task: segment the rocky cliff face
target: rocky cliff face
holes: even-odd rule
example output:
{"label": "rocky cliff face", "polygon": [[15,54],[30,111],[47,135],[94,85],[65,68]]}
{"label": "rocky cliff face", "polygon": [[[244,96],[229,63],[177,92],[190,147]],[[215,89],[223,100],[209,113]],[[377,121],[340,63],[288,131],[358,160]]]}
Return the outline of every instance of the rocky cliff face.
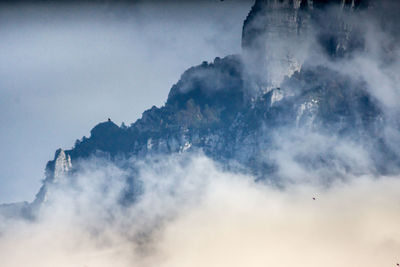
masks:
{"label": "rocky cliff face", "polygon": [[[298,129],[317,130],[330,135],[342,136],[357,142],[366,142],[382,148],[373,152],[378,157],[388,147],[378,142],[380,136],[379,129],[383,123],[383,114],[376,101],[365,89],[363,83],[354,83],[350,77],[322,67],[304,68],[282,83],[281,88],[275,88],[255,99],[247,95],[246,77],[240,56],[229,56],[209,64],[204,63],[185,72],[178,83],[174,85],[165,106],[160,108],[154,107],[144,112],[142,118],[128,127],[119,127],[111,121],[100,123],[91,132],[91,136],[78,141],[72,150],[58,151],[54,160],[47,164],[47,177],[37,198],[38,202],[46,200],[46,187],[50,184],[61,182],[67,174],[79,168],[79,164],[73,164],[94,155],[116,161],[130,157],[142,158],[153,155],[179,153],[201,150],[208,156],[228,166],[232,162],[240,165],[245,172],[250,172],[260,179],[273,177],[275,168],[274,163],[266,158],[266,153],[275,147],[273,140],[275,134],[281,131],[288,132]],[[376,168],[386,172],[380,161],[376,161]]]}
{"label": "rocky cliff face", "polygon": [[295,72],[300,70],[308,55],[309,51],[315,52],[321,49],[327,56],[335,58],[345,57],[355,50],[363,48],[363,41],[357,23],[350,14],[367,7],[367,1],[323,0],[257,0],[244,23],[243,30],[242,45],[245,57],[253,66],[253,72],[264,84],[267,90],[280,85],[285,76],[290,76]]}
{"label": "rocky cliff face", "polygon": [[[208,156],[229,168],[236,168],[253,174],[259,179],[273,179],[278,166],[267,156],[279,145],[274,141],[277,135],[283,137],[288,134],[299,131],[315,131],[330,136],[338,136],[359,144],[369,144],[366,148],[374,160],[373,167],[377,172],[386,173],[400,168],[400,155],[386,143],[382,129],[387,119],[378,100],[369,94],[365,82],[326,67],[303,64],[305,60],[296,50],[307,43],[310,32],[317,32],[317,36],[328,36],[321,39],[319,45],[332,57],[340,57],[352,51],[349,47],[353,39],[354,29],[341,22],[332,28],[330,23],[321,27],[322,14],[328,14],[327,4],[334,3],[340,12],[355,12],[366,1],[316,1],[292,0],[283,1],[257,0],[244,24],[243,31],[243,43],[244,55],[228,56],[224,58],[217,58],[211,63],[204,62],[200,65],[187,70],[172,88],[165,105],[159,108],[153,107],[143,113],[142,118],[129,126],[118,126],[110,120],[99,124],[92,129],[90,136],[77,141],[73,149],[57,151],[54,159],[47,164],[45,180],[31,208],[35,208],[45,201],[51,185],[61,183],[78,171],[80,160],[95,156],[119,163],[121,159],[150,157],[154,155],[180,153],[201,150]],[[253,57],[252,66],[262,65],[257,73],[267,75],[267,87],[258,92],[259,79],[249,67],[249,58]],[[335,161],[331,151],[313,156],[312,164],[328,165]],[[138,190],[130,180],[126,200],[133,199]],[[323,42],[326,38],[332,41],[333,50]],[[307,163],[309,155],[303,155],[301,161]],[[352,168],[343,163],[348,172]]]}

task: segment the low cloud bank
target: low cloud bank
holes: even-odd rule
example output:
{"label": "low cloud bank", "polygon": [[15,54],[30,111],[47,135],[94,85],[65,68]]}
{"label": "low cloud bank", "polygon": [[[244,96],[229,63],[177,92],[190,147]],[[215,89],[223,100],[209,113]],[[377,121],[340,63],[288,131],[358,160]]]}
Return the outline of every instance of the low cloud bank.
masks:
{"label": "low cloud bank", "polygon": [[2,266],[56,266],[60,267],[69,266],[160,266],[164,267],[195,266],[327,266],[374,266],[395,266],[400,248],[400,220],[399,205],[400,176],[377,177],[367,174],[349,176],[345,180],[337,179],[328,186],[322,181],[310,182],[300,176],[297,182],[287,181],[283,188],[256,181],[251,176],[223,171],[217,164],[201,154],[189,155],[175,155],[144,162],[130,162],[139,169],[138,175],[143,193],[132,206],[120,205],[120,198],[126,187],[125,182],[130,173],[110,163],[96,159],[83,164],[83,169],[72,181],[62,183],[53,189],[35,222],[0,220],[0,255]]}

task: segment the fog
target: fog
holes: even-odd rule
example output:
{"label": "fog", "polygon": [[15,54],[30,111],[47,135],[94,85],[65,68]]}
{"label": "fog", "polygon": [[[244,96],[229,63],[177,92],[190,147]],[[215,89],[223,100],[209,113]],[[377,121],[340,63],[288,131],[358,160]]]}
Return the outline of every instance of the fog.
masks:
{"label": "fog", "polygon": [[1,220],[0,256],[3,266],[117,266],[245,266],[291,266],[295,265],[320,266],[394,266],[398,260],[398,251],[400,247],[399,214],[399,200],[400,181],[398,176],[374,177],[369,175],[355,176],[348,175],[347,181],[337,180],[327,188],[324,183],[286,182],[283,189],[263,183],[254,183],[254,177],[241,174],[222,171],[219,165],[202,155],[197,153],[190,155],[174,155],[153,160],[130,163],[139,167],[139,176],[143,184],[144,192],[134,206],[124,207],[118,204],[127,172],[110,163],[94,159],[83,163],[84,168],[73,183],[69,182],[57,185],[41,210],[37,220],[32,222],[8,220]]}
{"label": "fog", "polygon": [[138,1],[131,4],[124,3],[114,4],[67,4],[63,3],[0,5],[0,148],[0,203],[27,200],[32,200],[40,185],[40,180],[44,178],[45,163],[54,157],[55,149],[72,147],[76,139],[88,134],[93,125],[110,118],[118,124],[124,122],[128,125],[140,117],[142,112],[154,105],[160,106],[166,101],[169,90],[187,68],[205,61],[211,61],[217,56],[239,53],[242,23],[253,1],[229,1],[223,2],[210,0],[199,3],[176,1]]}
{"label": "fog", "polygon": [[[303,67],[322,66],[346,75],[354,83],[362,82],[382,113],[377,134],[366,137],[355,130],[345,137],[308,125],[267,129],[272,139],[261,159],[274,164],[275,171],[260,180],[241,168],[227,168],[231,162],[217,162],[195,149],[185,153],[150,155],[139,159],[135,157],[112,162],[106,159],[93,157],[73,162],[76,171],[58,179],[57,183],[48,183],[46,199],[35,212],[34,220],[0,217],[0,262],[6,267],[33,266],[98,266],[168,267],[193,266],[262,266],[357,267],[396,266],[400,261],[400,194],[400,181],[398,161],[388,162],[375,149],[373,138],[378,137],[393,150],[391,156],[399,158],[399,60],[399,48],[392,28],[384,28],[371,13],[363,13],[360,19],[369,21],[362,30],[366,48],[341,59],[332,59],[315,47],[318,32],[310,32],[310,40],[303,40],[298,52],[304,59]],[[68,138],[86,134],[92,122],[110,117],[118,122],[132,122],[147,106],[164,104],[170,85],[177,81],[183,70],[202,61],[240,51],[240,20],[248,11],[238,2],[228,2],[230,12],[236,14],[222,23],[219,17],[203,5],[191,10],[190,5],[175,7],[138,4],[130,7],[136,16],[127,15],[126,9],[109,10],[85,9],[78,14],[70,14],[67,7],[59,25],[44,23],[49,19],[60,21],[48,14],[34,23],[21,28],[26,35],[15,34],[10,23],[4,37],[9,39],[2,45],[15,53],[2,53],[2,58],[11,55],[27,64],[21,64],[10,59],[0,66],[0,73],[6,89],[1,93],[23,106],[20,110],[6,101],[1,107],[10,118],[22,118],[11,122],[35,126],[47,134],[40,138],[46,145],[69,146],[74,142]],[[128,186],[127,181],[133,177],[138,194],[132,204],[123,201]],[[37,157],[31,138],[24,133],[24,142],[18,143],[22,153]],[[16,56],[28,39],[36,50],[20,58]],[[17,133],[17,125],[2,133],[4,143]],[[2,190],[9,190],[19,181],[8,182],[2,178]],[[269,47],[283,53],[280,39],[275,43],[268,43]],[[19,79],[19,68],[35,73]],[[16,11],[11,8],[2,11],[12,19]],[[37,16],[37,9],[25,8],[30,16]],[[17,172],[27,172],[34,176],[27,164]],[[40,114],[43,126],[37,127],[36,114]],[[20,189],[21,197],[27,195],[27,189]],[[55,47],[74,52],[60,53]],[[28,36],[31,28],[35,28],[35,35]],[[217,12],[227,12],[220,4]],[[380,171],[379,164],[387,167],[385,172]],[[13,191],[12,196],[3,199],[18,199]],[[9,167],[4,159],[5,174]],[[296,88],[285,88],[295,94]],[[83,41],[84,51],[77,42]],[[76,60],[69,55],[79,55]],[[58,59],[53,66],[53,56]]]}

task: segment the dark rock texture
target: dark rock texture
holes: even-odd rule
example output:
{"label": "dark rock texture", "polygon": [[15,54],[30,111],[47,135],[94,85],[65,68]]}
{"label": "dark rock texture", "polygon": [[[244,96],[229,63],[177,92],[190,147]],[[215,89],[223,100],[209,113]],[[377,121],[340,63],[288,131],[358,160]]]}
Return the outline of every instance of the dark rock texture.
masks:
{"label": "dark rock texture", "polygon": [[319,51],[332,59],[349,57],[353,52],[364,48],[364,38],[359,20],[354,20],[353,13],[365,10],[368,6],[368,1],[364,0],[353,1],[331,0],[278,0],[257,0],[245,21],[243,26],[242,45],[245,57],[253,64],[253,71],[256,77],[267,85],[274,87],[279,86],[285,76],[289,76],[300,69],[306,59],[308,50],[314,53]]}
{"label": "dark rock texture", "polygon": [[[303,64],[296,56],[296,47],[307,41],[309,31],[316,33],[318,43],[329,57],[344,57],[364,47],[356,26],[344,23],[340,14],[347,12],[352,13],[367,6],[366,1],[308,1],[294,0],[288,1],[257,0],[246,20],[243,29],[243,56],[235,55],[216,59],[211,63],[204,62],[198,66],[188,69],[171,89],[165,105],[159,108],[155,106],[143,113],[142,118],[129,126],[118,126],[110,120],[98,124],[91,131],[90,137],[82,137],[71,150],[58,150],[53,160],[48,162],[43,185],[30,209],[34,209],[46,200],[49,186],[69,178],[78,170],[80,161],[94,156],[107,159],[117,163],[129,158],[142,158],[163,154],[183,153],[200,150],[213,159],[227,167],[240,166],[241,170],[254,174],[257,179],[273,179],[277,166],[265,155],[276,147],[273,141],[276,134],[295,132],[301,129],[318,132],[330,136],[337,136],[359,144],[369,144],[366,148],[374,162],[372,167],[378,172],[385,173],[399,170],[400,155],[387,144],[382,130],[387,119],[381,105],[368,91],[366,82],[326,67]],[[269,80],[268,89],[254,92],[258,79],[248,67],[249,53],[261,75],[265,68],[277,68],[278,82]],[[124,201],[134,200],[138,191],[135,179],[131,176]],[[333,155],[319,155],[314,164],[330,164]],[[271,51],[275,47],[270,45],[280,40],[292,45]],[[326,13],[331,3],[338,13]],[[328,23],[322,23],[323,15],[331,14]],[[20,210],[29,208],[29,204],[20,204]],[[306,155],[302,160],[307,163]]]}

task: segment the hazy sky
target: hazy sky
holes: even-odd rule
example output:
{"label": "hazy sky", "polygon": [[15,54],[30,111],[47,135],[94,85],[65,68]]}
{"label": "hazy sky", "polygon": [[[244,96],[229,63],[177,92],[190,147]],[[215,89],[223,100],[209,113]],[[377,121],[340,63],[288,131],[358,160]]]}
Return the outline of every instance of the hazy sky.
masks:
{"label": "hazy sky", "polygon": [[109,117],[118,124],[124,121],[127,125],[138,119],[143,111],[153,105],[161,106],[166,99],[170,88],[177,81],[184,70],[205,60],[210,61],[216,57],[240,52],[240,42],[242,23],[249,11],[253,1],[228,1],[206,0],[199,3],[185,2],[142,1],[128,6],[105,4],[79,6],[55,4],[0,6],[0,170],[0,203],[27,200],[32,200],[40,185],[46,162],[53,158],[55,150],[59,148],[71,149],[75,140],[89,134],[91,127]]}

